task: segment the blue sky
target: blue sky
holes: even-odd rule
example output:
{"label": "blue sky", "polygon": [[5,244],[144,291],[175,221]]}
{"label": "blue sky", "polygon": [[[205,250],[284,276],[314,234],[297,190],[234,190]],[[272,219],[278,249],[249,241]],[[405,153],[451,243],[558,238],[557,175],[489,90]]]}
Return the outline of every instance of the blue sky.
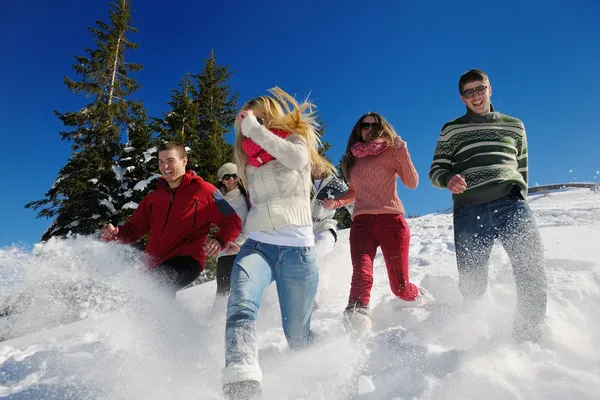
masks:
{"label": "blue sky", "polygon": [[[598,181],[600,138],[598,125],[600,53],[600,4],[594,0],[465,2],[461,1],[359,1],[250,2],[134,0],[133,25],[140,29],[129,38],[140,47],[127,55],[127,60],[144,64],[144,70],[134,76],[144,87],[134,95],[144,101],[151,117],[167,110],[166,101],[186,71],[198,72],[213,47],[219,63],[230,66],[236,73],[230,83],[244,101],[276,85],[301,98],[310,95],[328,126],[325,138],[334,144],[329,154],[336,163],[344,151],[349,132],[359,116],[368,111],[380,112],[406,141],[420,177],[420,185],[414,192],[401,186],[398,192],[409,214],[425,214],[451,206],[450,192],[431,187],[427,174],[441,125],[465,112],[457,91],[458,76],[470,68],[481,68],[489,74],[493,90],[492,101],[497,110],[523,119],[528,133],[530,161],[530,185],[570,181]],[[70,143],[61,141],[59,131],[64,128],[52,111],[77,111],[87,100],[66,90],[62,76],[76,77],[71,67],[75,55],[83,55],[86,47],[94,46],[88,28],[97,19],[107,21],[107,1],[60,0],[52,2],[33,0],[25,2],[7,2],[0,15],[0,131],[5,142],[3,154],[9,180],[0,194],[0,246],[35,244],[51,221],[35,219],[36,212],[22,208],[25,203],[42,198],[70,154]]]}

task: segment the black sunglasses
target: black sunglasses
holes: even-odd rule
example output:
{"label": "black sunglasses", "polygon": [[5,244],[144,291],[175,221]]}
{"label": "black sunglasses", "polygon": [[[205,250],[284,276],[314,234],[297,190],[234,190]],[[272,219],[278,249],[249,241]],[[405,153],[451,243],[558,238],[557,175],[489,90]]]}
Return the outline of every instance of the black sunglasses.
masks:
{"label": "black sunglasses", "polygon": [[374,128],[378,127],[379,123],[377,122],[362,122],[360,126],[361,130],[366,130],[370,128]]}
{"label": "black sunglasses", "polygon": [[223,175],[222,181],[223,180],[228,180],[233,178],[234,179],[238,179],[238,175],[236,174],[227,174]]}
{"label": "black sunglasses", "polygon": [[472,98],[475,94],[475,92],[480,95],[482,95],[486,93],[487,92],[488,86],[484,85],[480,85],[474,88],[468,89],[467,89],[462,92],[462,96],[467,99]]}

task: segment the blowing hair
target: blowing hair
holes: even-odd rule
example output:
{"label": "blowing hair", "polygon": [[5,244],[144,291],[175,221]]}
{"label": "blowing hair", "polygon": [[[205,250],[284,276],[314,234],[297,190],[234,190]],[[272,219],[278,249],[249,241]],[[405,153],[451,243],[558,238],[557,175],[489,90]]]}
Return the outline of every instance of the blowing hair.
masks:
{"label": "blowing hair", "polygon": [[392,146],[394,145],[395,138],[398,136],[393,127],[379,114],[375,112],[368,112],[359,118],[352,130],[347,143],[346,151],[343,157],[342,164],[342,172],[346,180],[350,182],[350,175],[356,160],[351,150],[354,144],[358,142],[365,142],[362,137],[361,132],[361,125],[365,117],[371,116],[376,119],[377,126],[372,128],[377,130],[371,135],[373,139],[380,139]]}
{"label": "blowing hair", "polygon": [[[299,104],[291,95],[277,87],[268,90],[272,96],[265,95],[253,99],[247,102],[242,106],[241,110],[256,110],[264,113],[266,118],[265,125],[266,129],[279,129],[299,136],[306,144],[309,150],[310,162],[321,170],[331,173],[335,173],[335,167],[319,153],[319,147],[321,143],[317,130],[320,126],[316,121],[314,111],[315,106],[307,100]],[[243,186],[247,186],[247,176],[246,171],[247,157],[242,147],[243,142],[245,138],[241,132],[241,121],[236,118],[235,127],[236,136],[235,143],[235,158],[238,170],[238,174]]]}

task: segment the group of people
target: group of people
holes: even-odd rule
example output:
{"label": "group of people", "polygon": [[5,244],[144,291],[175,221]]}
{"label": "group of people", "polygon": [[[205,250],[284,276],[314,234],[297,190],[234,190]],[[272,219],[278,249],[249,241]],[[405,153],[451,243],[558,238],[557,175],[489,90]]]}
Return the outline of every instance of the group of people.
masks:
{"label": "group of people", "polygon": [[[334,166],[319,153],[319,136],[311,102],[300,103],[277,87],[269,93],[244,103],[235,121],[235,162],[220,166],[216,187],[186,168],[187,159],[183,145],[164,143],[159,150],[159,166],[162,174],[157,189],[144,198],[130,220],[118,228],[108,224],[101,232],[102,239],[132,243],[149,233],[147,252],[151,257],[151,270],[174,292],[190,284],[202,271],[207,256],[217,256],[217,300],[226,308],[224,390],[227,398],[257,398],[262,378],[254,327],[264,290],[275,280],[284,334],[291,349],[305,349],[315,338],[310,328],[319,281],[318,263],[333,250],[337,237],[335,210],[346,206],[351,213],[350,243],[353,272],[344,320],[351,330],[370,325],[369,301],[373,280],[373,261],[380,246],[385,261],[391,292],[402,301],[415,301],[422,293],[409,277],[410,230],[397,191],[397,176],[406,187],[416,189],[419,179],[406,143],[380,114],[371,111],[360,117],[350,133],[342,165],[348,186],[337,176]],[[460,76],[458,90],[467,113],[443,126],[428,176],[435,187],[446,188],[452,193],[454,228],[460,291],[466,304],[474,302],[486,292],[489,256],[495,239],[500,239],[512,263],[517,289],[517,309],[513,333],[516,340],[540,341],[546,309],[546,284],[542,240],[527,202],[527,139],[522,121],[497,112],[491,104],[492,87],[486,73],[473,69]],[[219,229],[208,237],[212,224]]]}

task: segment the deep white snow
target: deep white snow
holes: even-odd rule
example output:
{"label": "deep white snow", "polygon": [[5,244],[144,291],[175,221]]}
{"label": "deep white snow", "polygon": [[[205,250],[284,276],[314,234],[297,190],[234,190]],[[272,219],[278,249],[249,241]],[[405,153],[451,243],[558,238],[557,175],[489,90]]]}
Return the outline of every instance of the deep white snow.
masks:
{"label": "deep white snow", "polygon": [[[376,259],[372,305],[374,317],[373,337],[363,342],[355,342],[344,333],[340,315],[346,303],[351,275],[348,231],[341,231],[335,253],[320,264],[319,310],[313,314],[313,328],[321,337],[312,349],[302,352],[289,351],[283,337],[274,285],[265,292],[258,322],[260,361],[264,372],[263,391],[266,399],[600,399],[600,195],[588,189],[568,189],[530,196],[529,201],[536,214],[546,248],[549,299],[546,338],[542,345],[511,343],[510,335],[516,291],[508,258],[499,245],[492,252],[488,293],[476,308],[463,311],[457,287],[451,214],[436,214],[408,220],[411,228],[411,277],[431,295],[416,304],[403,302],[391,295],[381,254]],[[20,297],[23,307],[9,320],[0,318],[0,336],[13,338],[0,344],[0,397],[18,399],[221,399],[220,371],[224,363],[224,314],[209,317],[215,289],[214,281],[180,292],[174,303],[160,294],[139,273],[143,255],[131,249],[114,243],[105,244],[89,238],[76,238],[37,245],[32,254],[15,248],[0,248],[0,305]],[[77,323],[59,324],[81,318]]]}

